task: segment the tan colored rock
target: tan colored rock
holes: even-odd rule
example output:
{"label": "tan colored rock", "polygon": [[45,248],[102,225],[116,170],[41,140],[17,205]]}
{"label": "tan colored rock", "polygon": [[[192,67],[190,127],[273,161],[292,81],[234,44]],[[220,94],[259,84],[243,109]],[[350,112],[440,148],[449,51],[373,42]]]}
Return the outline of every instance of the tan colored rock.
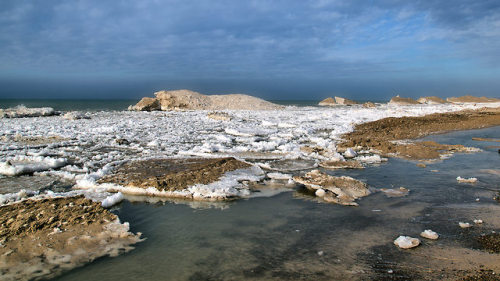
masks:
{"label": "tan colored rock", "polygon": [[411,98],[403,98],[398,95],[399,96],[394,97],[390,100],[389,104],[398,105],[413,105],[418,104],[420,103]]}
{"label": "tan colored rock", "polygon": [[467,96],[457,97],[453,97],[447,98],[447,101],[453,103],[485,103],[500,102],[500,99],[496,98],[478,97],[473,96],[469,95],[465,95]]}
{"label": "tan colored rock", "polygon": [[325,99],[318,103],[320,104],[317,105],[322,106],[333,106],[337,105],[337,104],[334,98],[330,97],[329,97]]}
{"label": "tan colored rock", "polygon": [[340,105],[351,105],[358,104],[357,102],[352,100],[340,97],[335,96],[335,102]]}
{"label": "tan colored rock", "polygon": [[374,108],[377,106],[372,102],[367,102],[363,104],[363,107],[366,108]]}
{"label": "tan colored rock", "polygon": [[358,204],[354,201],[359,198],[370,194],[366,184],[358,180],[346,176],[336,177],[325,174],[318,170],[314,170],[302,176],[293,177],[293,180],[298,183],[303,184],[308,189],[315,192],[319,189],[325,190],[325,192],[321,198],[327,202],[344,205],[350,205],[357,206]]}
{"label": "tan colored rock", "polygon": [[144,111],[153,111],[160,110],[160,104],[159,100],[155,98],[145,97],[141,99],[136,105],[129,107],[129,110]]}
{"label": "tan colored rock", "polygon": [[421,97],[416,101],[422,104],[441,104],[450,103],[445,100],[441,98],[434,96],[431,96],[427,97]]}

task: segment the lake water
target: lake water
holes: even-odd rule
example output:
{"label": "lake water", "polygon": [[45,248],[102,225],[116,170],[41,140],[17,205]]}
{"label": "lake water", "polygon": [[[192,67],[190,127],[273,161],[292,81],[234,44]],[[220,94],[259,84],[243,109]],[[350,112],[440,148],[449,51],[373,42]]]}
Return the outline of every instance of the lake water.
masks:
{"label": "lake water", "polygon": [[[397,280],[446,278],[447,274],[433,272],[444,260],[420,259],[431,251],[474,247],[470,239],[472,233],[460,229],[457,224],[480,216],[484,221],[483,230],[498,229],[498,204],[492,198],[500,188],[498,175],[490,171],[500,167],[500,155],[494,146],[499,143],[471,141],[471,137],[500,138],[500,127],[430,136],[426,138],[444,143],[457,143],[482,148],[482,152],[470,154],[457,154],[447,160],[429,164],[424,168],[415,167],[417,162],[396,159],[361,170],[326,171],[333,175],[348,175],[367,182],[371,188],[398,188],[402,186],[411,190],[407,197],[388,198],[380,191],[358,201],[360,207],[352,207],[320,203],[295,186],[273,196],[244,199],[218,205],[214,208],[193,209],[182,201],[150,203],[125,201],[113,208],[121,220],[130,222],[132,232],[141,232],[148,239],[136,245],[136,249],[115,258],[101,258],[87,265],[68,272],[55,280],[304,280]],[[436,241],[423,240],[423,245],[413,250],[400,250],[391,243],[400,235],[418,236],[425,229],[432,229],[442,236]],[[479,178],[479,182],[473,185],[457,183],[456,176]],[[492,256],[493,262],[500,262],[499,256]]]}

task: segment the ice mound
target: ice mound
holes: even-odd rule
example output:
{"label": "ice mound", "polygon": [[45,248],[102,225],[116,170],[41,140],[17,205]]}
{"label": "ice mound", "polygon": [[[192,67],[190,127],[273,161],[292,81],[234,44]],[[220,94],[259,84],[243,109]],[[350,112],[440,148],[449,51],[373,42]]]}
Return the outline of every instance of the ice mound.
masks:
{"label": "ice mound", "polygon": [[155,92],[154,94],[156,98],[145,97],[135,105],[128,108],[131,110],[145,111],[160,110],[242,110],[274,110],[283,108],[280,106],[255,97],[241,94],[217,95],[205,95],[189,90],[175,90],[173,91],[163,91]]}
{"label": "ice mound", "polygon": [[23,105],[19,105],[19,106],[12,108],[4,109],[0,109],[0,118],[6,117],[7,118],[15,118],[32,117],[51,116],[56,114],[56,113],[53,108],[48,107],[38,108],[28,108]]}

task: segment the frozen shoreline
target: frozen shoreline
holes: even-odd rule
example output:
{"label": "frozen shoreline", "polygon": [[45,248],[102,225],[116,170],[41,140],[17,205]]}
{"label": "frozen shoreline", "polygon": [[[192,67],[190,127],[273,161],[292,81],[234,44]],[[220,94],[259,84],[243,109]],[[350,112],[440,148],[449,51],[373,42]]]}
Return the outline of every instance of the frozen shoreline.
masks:
{"label": "frozen shoreline", "polygon": [[[358,106],[327,108],[289,106],[282,110],[264,111],[225,111],[231,118],[223,121],[211,119],[207,115],[210,111],[132,112],[96,112],[88,113],[89,119],[67,120],[60,116],[36,118],[4,119],[0,127],[0,161],[2,174],[9,175],[37,172],[45,175],[61,177],[76,182],[90,177],[97,179],[108,173],[112,166],[125,161],[147,159],[200,156],[207,157],[233,156],[244,159],[246,155],[256,155],[254,161],[256,165],[263,167],[269,166],[269,161],[258,159],[267,155],[273,155],[274,159],[291,160],[301,159],[315,162],[317,167],[318,162],[334,158],[343,159],[336,146],[341,135],[352,131],[355,125],[389,117],[417,116],[485,107],[499,107],[499,102],[485,104],[465,104],[419,105],[405,106],[381,105],[376,108],[365,108]],[[360,155],[356,160],[369,162],[373,160],[372,154]],[[325,150],[321,153],[306,151],[303,147],[319,147]],[[23,139],[41,139],[36,145],[23,143]],[[50,142],[44,143],[46,138],[51,138]],[[199,186],[200,191],[208,188]],[[213,194],[214,186],[209,189]],[[217,192],[219,198],[224,196]],[[113,191],[120,191],[114,187]]]}

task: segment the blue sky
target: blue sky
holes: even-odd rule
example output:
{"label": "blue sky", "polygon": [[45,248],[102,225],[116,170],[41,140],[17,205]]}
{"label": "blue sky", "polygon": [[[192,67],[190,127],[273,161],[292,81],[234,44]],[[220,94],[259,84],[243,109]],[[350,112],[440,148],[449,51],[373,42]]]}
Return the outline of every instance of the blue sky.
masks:
{"label": "blue sky", "polygon": [[500,1],[436,1],[399,1],[395,0],[367,1],[358,0],[348,1],[327,0],[277,1],[252,0],[246,1],[135,0],[105,1],[100,0],[44,1],[3,0],[0,9],[0,98],[25,97],[84,98],[136,98],[163,89],[187,88],[211,94],[242,92],[270,99],[319,99],[327,96],[338,95],[360,99],[384,99],[396,94],[415,97],[426,95],[452,96],[470,94],[500,97]]}

